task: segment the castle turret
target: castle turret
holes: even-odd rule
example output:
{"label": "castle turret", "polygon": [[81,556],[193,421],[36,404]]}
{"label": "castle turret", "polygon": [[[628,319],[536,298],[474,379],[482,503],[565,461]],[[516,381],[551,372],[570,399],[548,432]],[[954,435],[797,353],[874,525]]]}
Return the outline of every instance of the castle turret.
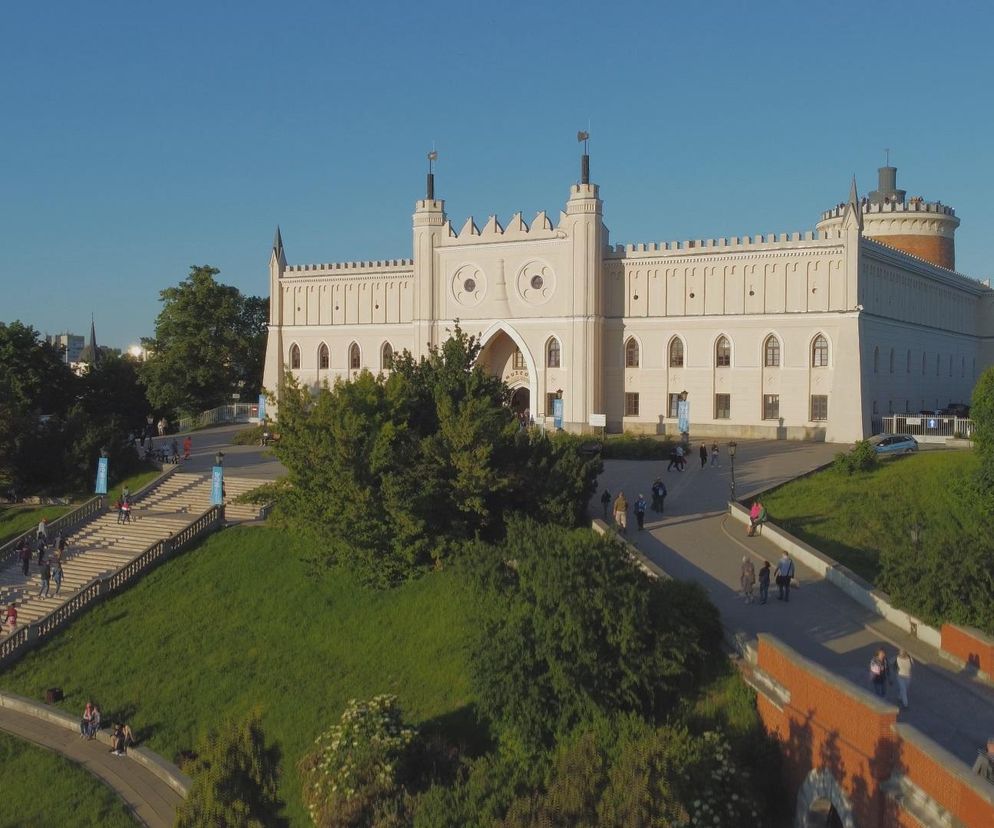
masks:
{"label": "castle turret", "polygon": [[[955,269],[955,254],[954,233],[960,222],[952,208],[937,201],[928,201],[920,197],[906,198],[906,191],[897,188],[897,168],[889,165],[878,169],[878,188],[870,193],[860,204],[863,216],[863,235],[948,269]],[[824,213],[816,228],[823,233],[840,230],[846,205],[840,205]]]}
{"label": "castle turret", "polygon": [[[263,389],[278,398],[284,370],[284,359],[282,334],[283,316],[282,310],[283,300],[283,293],[280,281],[287,268],[287,263],[280,230],[277,225],[269,262],[270,296],[269,323],[263,381]],[[272,410],[270,416],[276,413]]]}
{"label": "castle turret", "polygon": [[436,281],[433,277],[436,267],[436,249],[447,220],[444,200],[435,199],[433,163],[438,157],[434,150],[428,155],[429,169],[427,177],[425,198],[416,202],[413,218],[413,248],[415,299],[414,318],[416,330],[414,356],[425,354],[430,346],[437,344],[434,323],[439,313]]}

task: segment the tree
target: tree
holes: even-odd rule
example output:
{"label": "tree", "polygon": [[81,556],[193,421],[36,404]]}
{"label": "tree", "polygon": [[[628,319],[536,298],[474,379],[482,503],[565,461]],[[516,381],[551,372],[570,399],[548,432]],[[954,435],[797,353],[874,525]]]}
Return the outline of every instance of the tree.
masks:
{"label": "tree", "polygon": [[478,366],[479,342],[456,326],[451,338],[418,361],[406,353],[399,355],[389,376],[366,373],[312,393],[289,378],[282,391],[279,415],[281,439],[275,452],[287,468],[292,485],[280,506],[290,519],[313,536],[333,559],[351,562],[364,580],[387,585],[443,561],[468,541],[501,539],[508,514],[519,512],[572,526],[580,521],[602,465],[598,459],[581,455],[579,439],[567,436],[553,438],[521,430],[508,407],[509,391],[504,383]]}
{"label": "tree", "polygon": [[188,278],[178,285],[161,291],[162,309],[156,320],[154,337],[142,341],[149,355],[143,366],[142,377],[148,389],[149,400],[155,408],[170,414],[194,414],[230,401],[232,392],[257,393],[261,386],[268,304],[265,299],[243,296],[237,288],[219,283],[213,278],[221,271],[209,266],[192,266]]}
{"label": "tree", "polygon": [[598,715],[633,712],[655,723],[666,717],[682,691],[693,686],[721,643],[719,614],[698,586],[650,578],[635,566],[624,547],[613,539],[596,536],[588,530],[569,530],[518,519],[509,524],[506,540],[500,545],[477,544],[466,560],[478,592],[479,617],[470,661],[480,709],[497,727],[502,736],[536,751],[549,747],[557,737]]}
{"label": "tree", "polygon": [[193,784],[187,798],[177,811],[176,828],[197,828],[208,825],[214,828],[268,828],[286,825],[286,820],[281,816],[282,804],[278,798],[279,750],[266,745],[258,711],[254,711],[244,718],[227,720],[217,729],[211,731],[201,743],[191,773]]}
{"label": "tree", "polygon": [[979,483],[984,492],[994,496],[994,366],[983,371],[976,384],[972,396],[970,413],[973,424],[973,440],[980,462],[978,477]]}

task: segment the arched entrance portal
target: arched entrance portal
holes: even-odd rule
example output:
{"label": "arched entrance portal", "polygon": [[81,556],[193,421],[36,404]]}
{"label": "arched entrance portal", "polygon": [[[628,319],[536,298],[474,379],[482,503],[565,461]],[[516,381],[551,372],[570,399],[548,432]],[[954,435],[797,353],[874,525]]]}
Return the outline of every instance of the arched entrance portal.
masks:
{"label": "arched entrance portal", "polygon": [[502,378],[512,390],[511,407],[519,415],[527,409],[530,416],[534,417],[536,413],[534,405],[536,400],[537,378],[536,366],[531,354],[520,335],[510,326],[502,321],[493,325],[480,336],[482,348],[477,362],[487,371]]}
{"label": "arched entrance portal", "polygon": [[845,793],[830,771],[826,769],[813,769],[807,776],[798,793],[794,824],[796,828],[856,828],[851,805]]}

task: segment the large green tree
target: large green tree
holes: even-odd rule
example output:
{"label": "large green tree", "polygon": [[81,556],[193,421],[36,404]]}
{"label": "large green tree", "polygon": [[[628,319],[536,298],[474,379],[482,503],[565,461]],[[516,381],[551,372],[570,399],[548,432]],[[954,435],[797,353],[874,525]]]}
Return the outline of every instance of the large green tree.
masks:
{"label": "large green tree", "polygon": [[467,541],[500,539],[508,513],[519,512],[573,526],[580,520],[601,468],[600,460],[581,455],[579,439],[565,435],[554,438],[521,430],[507,404],[509,392],[505,384],[476,364],[480,343],[457,326],[451,338],[419,361],[406,354],[398,356],[388,377],[366,373],[313,393],[290,382],[283,389],[279,412],[281,440],[275,451],[288,470],[291,485],[281,505],[291,520],[312,533],[317,545],[335,559],[351,561],[366,580],[388,584],[441,560]]}
{"label": "large green tree", "polygon": [[979,483],[983,491],[994,498],[994,366],[984,371],[977,382],[973,391],[970,414],[973,422],[973,432],[972,436],[977,453],[980,459]]}
{"label": "large green tree", "polygon": [[503,544],[478,544],[466,558],[479,593],[479,612],[471,662],[480,710],[497,725],[501,738],[540,751],[579,724],[602,715],[634,713],[652,722],[661,722],[671,712],[680,694],[696,685],[708,663],[718,652],[722,634],[718,613],[699,586],[647,577],[631,560],[625,547],[612,538],[600,537],[585,529],[568,530],[527,520],[512,520]]}
{"label": "large green tree", "polygon": [[143,340],[148,356],[143,366],[142,377],[148,389],[148,399],[157,410],[167,414],[193,414],[231,401],[233,393],[256,394],[261,387],[268,307],[267,300],[257,297],[244,297],[237,288],[217,282],[218,269],[206,266],[191,266],[190,275],[178,285],[161,291],[162,309],[156,320],[154,337]]}

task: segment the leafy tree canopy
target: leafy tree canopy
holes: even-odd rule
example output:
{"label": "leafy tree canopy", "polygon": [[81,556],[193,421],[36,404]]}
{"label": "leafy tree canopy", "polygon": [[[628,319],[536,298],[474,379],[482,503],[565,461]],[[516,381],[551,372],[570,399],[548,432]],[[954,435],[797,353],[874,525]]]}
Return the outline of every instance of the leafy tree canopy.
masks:
{"label": "leafy tree canopy", "polygon": [[149,354],[143,365],[143,379],[147,386],[149,400],[156,409],[168,414],[194,414],[231,401],[233,391],[254,395],[260,390],[265,346],[268,302],[263,298],[243,296],[237,288],[219,283],[215,278],[220,270],[206,265],[191,267],[190,276],[178,285],[161,291],[162,310],[156,320],[154,337],[142,341]]}
{"label": "leafy tree canopy", "polygon": [[503,738],[533,749],[543,749],[581,723],[599,715],[632,712],[652,722],[661,722],[671,710],[681,692],[695,685],[708,661],[717,653],[722,634],[718,613],[698,586],[649,578],[634,565],[621,543],[585,530],[568,531],[522,519],[510,522],[506,539],[501,545],[478,544],[466,558],[480,594],[478,623],[471,661],[480,710],[496,724]]}
{"label": "leafy tree canopy", "polygon": [[507,515],[518,512],[572,527],[580,521],[601,469],[600,460],[581,455],[579,439],[567,435],[547,436],[520,428],[507,405],[509,392],[505,384],[476,365],[480,343],[457,326],[450,339],[418,361],[405,352],[397,357],[389,376],[360,373],[356,378],[311,392],[289,380],[282,391],[279,414],[281,440],[275,451],[287,468],[292,485],[281,504],[284,514],[314,537],[333,559],[350,561],[367,581],[382,584],[397,581],[440,561],[468,540],[501,538]]}
{"label": "leafy tree canopy", "polygon": [[975,386],[972,397],[970,414],[973,422],[973,439],[976,450],[980,458],[979,483],[984,492],[989,496],[994,494],[994,366],[984,371]]}

